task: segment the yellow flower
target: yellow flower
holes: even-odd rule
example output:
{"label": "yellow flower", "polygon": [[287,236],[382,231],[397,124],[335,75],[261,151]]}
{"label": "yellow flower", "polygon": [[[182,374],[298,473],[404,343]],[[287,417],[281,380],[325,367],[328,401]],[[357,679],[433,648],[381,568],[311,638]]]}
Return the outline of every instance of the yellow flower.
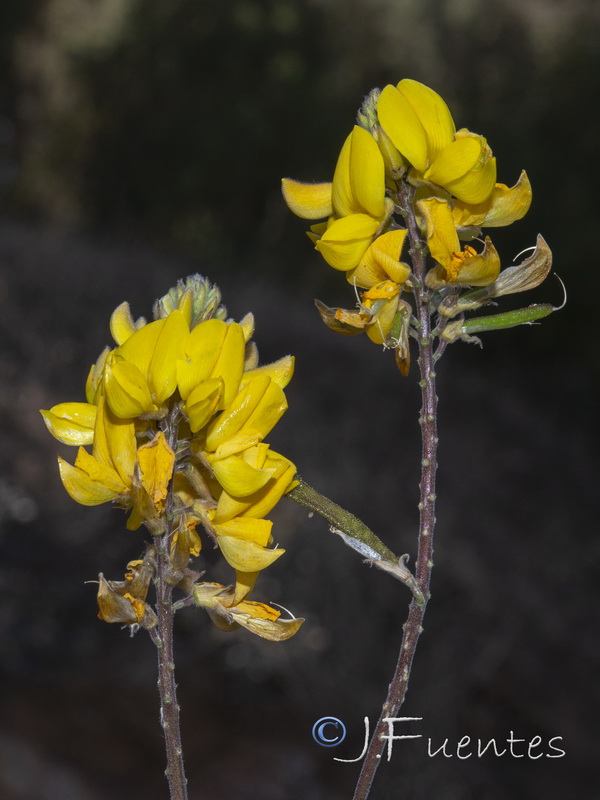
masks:
{"label": "yellow flower", "polygon": [[431,255],[438,262],[438,266],[427,275],[426,280],[428,287],[435,288],[448,284],[464,284],[474,286],[485,286],[494,282],[498,276],[500,269],[500,260],[497,252],[487,236],[485,240],[484,250],[479,255],[470,244],[461,249],[451,210],[447,202],[438,198],[428,198],[417,203],[418,208],[425,218],[427,233],[427,241]]}
{"label": "yellow flower", "polygon": [[118,417],[133,418],[146,414],[164,415],[167,410],[163,407],[177,387],[177,361],[184,358],[184,347],[189,334],[188,324],[182,312],[174,309],[167,317],[145,325],[131,335],[115,350],[108,356],[104,370],[104,391],[111,409]]}
{"label": "yellow flower", "polygon": [[336,167],[332,184],[306,184],[288,179],[282,181],[283,194],[287,204],[296,215],[306,219],[318,219],[324,216],[330,217],[325,225],[313,226],[311,237],[315,243],[315,247],[333,268],[343,271],[351,270],[359,264],[367,249],[393,210],[393,203],[385,197],[385,172],[383,158],[375,140],[368,132],[359,126],[355,126],[343,145]]}
{"label": "yellow flower", "polygon": [[377,106],[378,117],[382,128],[398,150],[414,168],[413,179],[426,181],[442,187],[449,193],[464,202],[474,204],[483,203],[490,195],[496,182],[496,164],[485,138],[464,129],[457,132],[450,111],[441,97],[430,88],[414,80],[404,79],[396,87],[389,85],[382,90]]}
{"label": "yellow flower", "polygon": [[97,505],[119,498],[123,504],[127,504],[136,460],[136,448],[135,427],[133,421],[118,418],[109,410],[105,398],[100,396],[95,421],[92,453],[91,455],[80,445],[74,466],[59,457],[59,469],[63,485],[72,498],[83,505]]}

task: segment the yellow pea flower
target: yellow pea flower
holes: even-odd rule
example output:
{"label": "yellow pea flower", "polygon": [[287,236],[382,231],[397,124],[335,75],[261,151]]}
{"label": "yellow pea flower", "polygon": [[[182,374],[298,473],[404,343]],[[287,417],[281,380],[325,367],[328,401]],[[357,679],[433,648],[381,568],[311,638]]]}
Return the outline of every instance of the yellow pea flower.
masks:
{"label": "yellow pea flower", "polygon": [[475,204],[484,202],[492,192],[496,179],[496,162],[484,137],[463,129],[456,131],[453,119],[445,102],[435,91],[416,81],[404,78],[396,87],[389,85],[384,88],[377,103],[377,113],[381,126],[394,145],[414,168],[413,178],[430,182],[440,186],[463,202]]}
{"label": "yellow pea flower", "polygon": [[184,315],[180,310],[174,310],[164,319],[160,319],[145,325],[131,335],[115,350],[108,356],[104,370],[104,391],[112,411],[119,417],[132,418],[151,413],[161,413],[163,406],[177,388],[177,361],[183,359],[185,343],[190,331]]}
{"label": "yellow pea flower", "polygon": [[447,202],[438,198],[429,198],[416,203],[425,220],[427,232],[427,241],[431,255],[438,262],[438,266],[428,273],[426,280],[429,287],[434,288],[448,284],[462,284],[474,286],[485,286],[494,282],[498,276],[500,269],[500,259],[490,239],[486,237],[483,251],[479,255],[470,244],[461,249],[451,210]]}
{"label": "yellow pea flower", "polygon": [[133,421],[118,418],[111,411],[104,397],[100,397],[97,409],[94,431],[92,455],[80,446],[74,466],[59,457],[59,469],[62,482],[70,496],[77,502],[84,505],[96,505],[120,498],[123,505],[128,504],[136,458],[135,427]]}
{"label": "yellow pea flower", "polygon": [[314,226],[311,235],[316,248],[333,268],[343,271],[347,271],[357,266],[374,238],[393,210],[393,203],[385,195],[385,171],[383,158],[375,140],[363,127],[355,126],[342,147],[331,184],[307,184],[283,178],[282,187],[284,198],[292,211],[301,218],[312,219],[328,216],[329,220],[322,226]]}

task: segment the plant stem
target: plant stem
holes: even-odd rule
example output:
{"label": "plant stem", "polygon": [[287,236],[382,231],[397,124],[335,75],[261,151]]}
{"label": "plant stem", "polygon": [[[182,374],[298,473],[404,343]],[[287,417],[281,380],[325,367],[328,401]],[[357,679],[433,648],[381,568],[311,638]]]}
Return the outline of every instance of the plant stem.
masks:
{"label": "plant stem", "polygon": [[[155,578],[157,625],[158,637],[153,637],[157,646],[158,660],[158,685],[160,697],[160,717],[165,739],[167,762],[166,776],[169,784],[171,800],[187,800],[187,781],[185,773],[180,727],[180,709],[177,701],[173,641],[174,608],[172,595],[173,586],[169,579],[171,568],[169,555],[176,517],[173,512],[173,480],[169,489],[165,518],[168,520],[165,531],[155,538],[157,552]],[[172,449],[176,450],[180,410],[176,405],[170,413],[165,425],[167,438]]]}
{"label": "plant stem", "polygon": [[174,613],[172,599],[172,588],[165,579],[169,569],[169,533],[162,536],[157,549],[155,585],[157,600],[158,635],[160,642],[157,647],[158,657],[158,685],[160,697],[160,716],[164,734],[167,759],[166,777],[169,783],[171,800],[187,800],[187,781],[185,774],[181,740],[179,706],[177,702],[173,645],[173,625]]}
{"label": "plant stem", "polygon": [[422,448],[420,494],[420,518],[415,578],[424,598],[424,603],[420,606],[414,598],[410,605],[407,619],[403,627],[403,637],[396,667],[381,714],[366,753],[356,787],[353,800],[367,800],[383,752],[385,741],[384,736],[388,729],[386,719],[396,717],[406,695],[413,660],[420,635],[427,602],[430,596],[429,588],[432,567],[433,537],[435,522],[435,478],[437,466],[437,400],[432,339],[431,313],[429,306],[430,295],[425,285],[426,260],[414,214],[413,203],[414,189],[403,183],[399,193],[408,229],[414,277],[414,294],[416,305],[416,314],[419,325],[419,364],[421,380],[422,407],[419,421],[421,426]]}

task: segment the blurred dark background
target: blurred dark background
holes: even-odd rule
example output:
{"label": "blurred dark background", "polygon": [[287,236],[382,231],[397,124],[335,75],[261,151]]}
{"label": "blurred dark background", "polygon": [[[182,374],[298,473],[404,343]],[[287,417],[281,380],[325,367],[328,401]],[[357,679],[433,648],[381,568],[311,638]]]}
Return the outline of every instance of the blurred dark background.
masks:
{"label": "blurred dark background", "polygon": [[[343,0],[8,0],[0,5],[0,784],[1,800],[158,800],[167,796],[157,704],[154,647],[142,632],[135,637],[97,620],[93,581],[100,571],[117,580],[141,550],[142,535],[125,531],[119,511],[78,507],[62,490],[54,460],[61,447],[47,434],[37,409],[82,398],[86,371],[109,339],[108,314],[125,298],[140,315],[179,278],[198,270],[219,283],[232,317],[255,312],[258,344],[264,362],[293,351],[298,370],[288,390],[290,408],[269,442],[295,461],[306,480],[363,518],[398,553],[415,554],[419,398],[414,374],[402,380],[390,356],[362,338],[335,337],[319,321],[311,299],[352,307],[352,290],[312,251],[301,222],[290,215],[279,197],[281,176],[326,181],[362,98],[371,88],[412,76],[432,86],[446,98],[458,124],[487,136],[499,162],[499,179],[511,185],[525,166],[535,191],[528,218],[492,237],[506,263],[542,231],[554,251],[555,267],[570,291],[567,307],[538,326],[487,335],[483,350],[463,344],[450,348],[439,367],[441,453],[436,556],[432,596],[403,715],[424,718],[411,729],[426,738],[397,743],[391,763],[381,765],[373,800],[518,800],[598,797],[598,579],[597,468],[593,443],[597,417],[598,187],[600,183],[600,8],[594,0]],[[254,597],[281,603],[307,619],[298,636],[283,645],[258,641],[246,632],[219,633],[199,609],[180,613],[177,626],[178,670],[191,800],[347,800],[359,767],[332,761],[359,755],[365,715],[375,723],[395,662],[409,594],[389,577],[369,568],[318,520],[284,500],[274,514],[276,538],[289,552],[262,576]],[[550,738],[561,735],[564,758],[428,757],[426,739],[453,750],[462,736],[504,743],[510,732],[528,741],[539,735],[546,755]],[[346,722],[349,738],[337,749],[322,749],[310,738],[313,722],[331,714]],[[561,303],[561,289],[552,277],[525,300]]]}

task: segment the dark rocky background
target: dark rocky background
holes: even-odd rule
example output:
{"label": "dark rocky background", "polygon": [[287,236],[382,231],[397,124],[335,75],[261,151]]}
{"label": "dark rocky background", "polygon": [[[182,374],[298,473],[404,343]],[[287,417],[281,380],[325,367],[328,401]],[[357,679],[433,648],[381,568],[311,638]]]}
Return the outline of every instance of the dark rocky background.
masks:
{"label": "dark rocky background", "polygon": [[[318,320],[311,298],[352,306],[351,290],[311,250],[303,230],[279,200],[280,176],[327,180],[361,98],[370,88],[410,76],[431,84],[447,99],[459,124],[486,134],[498,158],[500,179],[512,184],[525,166],[534,186],[534,205],[527,218],[493,237],[506,262],[543,232],[554,251],[556,269],[569,288],[569,305],[541,325],[488,335],[483,350],[459,344],[449,349],[438,370],[441,396],[438,530],[433,591],[404,714],[424,718],[411,729],[425,739],[397,743],[391,763],[381,765],[373,800],[519,800],[598,797],[598,543],[596,462],[598,250],[600,12],[594,0],[540,2],[409,0],[24,0],[0,5],[0,795],[3,800],[157,800],[167,796],[156,696],[154,650],[149,640],[97,621],[93,584],[99,570],[116,579],[141,550],[141,535],[126,532],[119,511],[78,507],[63,492],[54,462],[60,446],[48,436],[37,409],[81,397],[88,367],[109,339],[108,315],[125,298],[137,314],[149,314],[151,302],[184,275],[200,270],[219,283],[232,316],[254,311],[263,361],[295,352],[298,370],[288,390],[290,409],[270,438],[320,490],[364,518],[396,552],[414,555],[419,451],[415,374],[403,381],[387,355],[366,340],[335,337]],[[366,566],[318,521],[284,500],[275,513],[277,538],[289,552],[258,584],[256,597],[281,603],[308,620],[296,638],[281,646],[215,630],[201,611],[187,610],[177,618],[178,674],[192,800],[344,800],[351,796],[358,765],[333,762],[361,752],[364,715],[374,723],[393,670],[408,597],[402,586]],[[565,758],[428,757],[426,738],[453,751],[463,735],[504,743],[510,732],[528,741],[562,736]],[[349,739],[336,750],[319,749],[309,734],[315,720],[330,714],[345,720]],[[560,302],[560,289],[551,278],[526,301]]]}

